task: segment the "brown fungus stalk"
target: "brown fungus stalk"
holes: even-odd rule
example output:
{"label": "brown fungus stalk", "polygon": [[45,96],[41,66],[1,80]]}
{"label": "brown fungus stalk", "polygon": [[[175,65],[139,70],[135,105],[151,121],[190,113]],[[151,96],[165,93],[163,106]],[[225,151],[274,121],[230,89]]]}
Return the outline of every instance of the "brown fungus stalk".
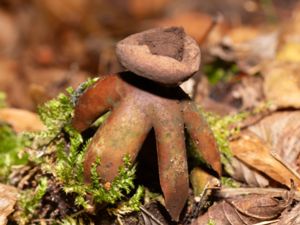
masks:
{"label": "brown fungus stalk", "polygon": [[150,130],[154,128],[156,140],[159,169],[159,178],[165,201],[165,205],[173,220],[177,221],[187,199],[189,186],[186,149],[185,142],[185,128],[195,145],[196,149],[219,175],[221,171],[220,156],[213,134],[207,124],[198,112],[196,106],[177,84],[187,79],[198,70],[200,62],[200,50],[194,40],[185,34],[182,28],[174,27],[170,28],[159,28],[132,35],[117,44],[117,55],[120,61],[129,71],[105,76],[82,94],[76,106],[72,125],[80,132],[86,130],[99,116],[109,111],[113,112],[96,133],[86,153],[84,167],[85,181],[89,184],[91,167],[98,157],[102,163],[97,167],[97,171],[101,177],[101,182],[111,182],[117,176],[119,167],[123,165],[123,157],[128,154],[133,162],[135,160],[142,145]]}

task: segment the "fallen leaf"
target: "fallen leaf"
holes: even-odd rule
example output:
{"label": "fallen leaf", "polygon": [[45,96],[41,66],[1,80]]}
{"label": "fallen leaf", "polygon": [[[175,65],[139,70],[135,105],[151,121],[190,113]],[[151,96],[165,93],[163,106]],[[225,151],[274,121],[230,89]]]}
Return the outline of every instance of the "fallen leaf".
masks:
{"label": "fallen leaf", "polygon": [[13,127],[16,132],[27,131],[39,131],[45,128],[44,127],[44,126],[37,114],[31,112],[26,110],[11,108],[3,108],[5,109],[0,109],[0,121],[4,121],[11,125]]}
{"label": "fallen leaf", "polygon": [[207,225],[209,221],[213,221],[217,225],[229,225],[250,224],[254,224],[259,222],[271,220],[280,216],[281,212],[287,207],[291,204],[291,200],[290,196],[278,196],[253,194],[250,194],[246,196],[241,195],[233,198],[226,199],[214,205],[207,210],[209,211],[192,222],[192,225]]}
{"label": "fallen leaf", "polygon": [[291,204],[291,200],[289,199],[277,200],[279,199],[266,195],[249,195],[247,196],[241,196],[235,199],[228,199],[227,202],[228,202],[238,211],[244,215],[253,218],[263,221],[271,220],[274,219],[279,216],[282,211],[290,204]]}
{"label": "fallen leaf", "polygon": [[241,103],[240,110],[252,109],[256,107],[264,101],[263,87],[263,81],[262,77],[258,76],[247,76],[243,78],[242,77],[241,81],[232,86],[232,91],[228,92],[230,93],[228,94],[232,96],[232,102],[235,101],[240,101]]}
{"label": "fallen leaf", "polygon": [[269,145],[256,135],[250,132],[243,133],[239,139],[234,140],[230,142],[231,149],[234,156],[249,166],[272,178],[274,180],[289,187],[291,186],[291,180],[293,180],[295,184],[297,189],[300,189],[300,181],[299,177],[284,164],[274,157],[271,153],[271,146]]}
{"label": "fallen leaf", "polygon": [[214,23],[213,18],[207,14],[203,13],[196,12],[192,12],[188,11],[189,12],[181,12],[172,16],[168,18],[162,19],[155,23],[155,25],[160,26],[182,26],[187,34],[194,38],[198,43],[202,43],[209,35],[209,42],[214,43],[220,41],[223,34],[227,28],[227,25],[224,23],[219,23],[214,27],[212,27]]}
{"label": "fallen leaf", "polygon": [[271,151],[276,154],[288,165],[295,170],[299,170],[299,165],[297,164],[297,160],[300,156],[300,111],[287,112],[276,112],[271,115],[266,117],[256,124],[247,129],[251,131],[257,135],[261,138],[271,146]]}
{"label": "fallen leaf", "polygon": [[24,75],[20,75],[20,67],[18,63],[16,61],[5,58],[0,58],[0,91],[6,93],[8,106],[9,105],[13,107],[30,108],[31,108],[32,104],[29,97],[27,92],[26,91],[26,85],[23,80],[22,77]]}
{"label": "fallen leaf", "polygon": [[27,67],[25,70],[27,81],[29,85],[27,87],[27,92],[33,102],[35,106],[43,104],[45,101],[50,99],[56,96],[70,86],[74,88],[78,86],[81,83],[85,81],[87,77],[87,73],[80,71],[76,67],[69,70],[66,70],[53,67],[51,68],[39,68]]}
{"label": "fallen leaf", "polygon": [[300,70],[299,63],[292,63],[275,61],[269,64],[263,71],[264,79],[264,83],[263,87],[266,98],[268,100],[275,105],[280,108],[292,107],[296,108],[300,108],[300,79],[299,74]]}
{"label": "fallen leaf", "polygon": [[[258,35],[258,31],[257,29],[253,35],[245,33],[245,37],[241,37],[241,40],[237,39],[237,37],[231,35],[225,36],[219,44],[210,48],[209,51],[212,56],[218,57],[225,61],[230,62],[234,61],[237,65],[239,69],[243,72],[247,74],[254,75],[261,71],[264,65],[268,62],[276,57],[276,51],[277,49],[279,36],[277,30],[269,33],[263,33]],[[250,33],[255,31],[249,31]]]}
{"label": "fallen leaf", "polygon": [[17,189],[11,186],[0,184],[0,225],[6,225],[7,223],[7,218],[14,210],[14,206],[17,200],[17,197],[18,193]]}
{"label": "fallen leaf", "polygon": [[[163,11],[164,9],[170,1],[171,0],[142,0],[144,1],[136,0],[127,0],[125,1],[127,4],[127,9],[130,14],[131,15],[138,19],[142,19],[158,13]],[[125,0],[121,0],[123,1]]]}
{"label": "fallen leaf", "polygon": [[230,29],[229,31],[227,34],[227,35],[232,41],[232,43],[237,44],[244,43],[248,41],[250,41],[254,39],[258,36],[259,36],[260,32],[256,27],[246,26],[240,26]]}
{"label": "fallen leaf", "polygon": [[38,7],[39,10],[44,14],[48,15],[49,18],[55,19],[61,22],[63,22],[79,24],[88,13],[89,9],[90,3],[89,1],[81,0],[45,0],[43,1],[35,1],[35,3]]}
{"label": "fallen leaf", "polygon": [[234,157],[233,157],[231,161],[232,172],[230,174],[233,178],[239,181],[243,182],[247,184],[251,187],[265,187],[269,185],[269,183],[268,179],[259,172],[254,169],[249,167],[249,166],[238,159]]}
{"label": "fallen leaf", "polygon": [[277,53],[277,60],[282,61],[286,61],[299,63],[300,61],[300,43],[294,42],[289,42],[282,46]]}
{"label": "fallen leaf", "polygon": [[300,213],[299,215],[300,209],[300,205],[299,203],[291,210],[283,214],[280,219],[276,225],[295,225],[300,224]]}
{"label": "fallen leaf", "polygon": [[14,18],[8,13],[3,10],[0,10],[0,25],[1,29],[0,38],[0,53],[3,54],[12,54],[15,49],[17,46],[19,39],[19,31],[18,33],[16,22]]}

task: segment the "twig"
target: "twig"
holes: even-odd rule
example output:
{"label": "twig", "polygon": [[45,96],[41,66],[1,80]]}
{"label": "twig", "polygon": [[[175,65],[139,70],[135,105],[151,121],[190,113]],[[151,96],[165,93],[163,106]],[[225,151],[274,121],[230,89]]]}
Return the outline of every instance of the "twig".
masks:
{"label": "twig", "polygon": [[149,210],[147,210],[142,206],[140,206],[141,211],[146,214],[154,221],[159,225],[163,225],[160,221],[155,218],[152,214],[147,211]]}
{"label": "twig", "polygon": [[265,225],[277,223],[279,220],[277,219],[275,220],[265,221],[253,224],[254,225]]}
{"label": "twig", "polygon": [[[228,198],[233,197],[240,195],[255,194],[264,194],[283,195],[290,191],[289,190],[278,188],[222,188],[216,193],[218,197],[224,198]],[[295,191],[294,195],[294,199],[298,201],[300,201],[300,193],[299,191]]]}
{"label": "twig", "polygon": [[275,159],[279,162],[285,167],[292,172],[293,176],[294,174],[299,180],[300,178],[300,177],[299,173],[290,166],[285,162],[281,159],[281,158],[276,152],[272,151],[271,150],[271,154],[274,158]]}

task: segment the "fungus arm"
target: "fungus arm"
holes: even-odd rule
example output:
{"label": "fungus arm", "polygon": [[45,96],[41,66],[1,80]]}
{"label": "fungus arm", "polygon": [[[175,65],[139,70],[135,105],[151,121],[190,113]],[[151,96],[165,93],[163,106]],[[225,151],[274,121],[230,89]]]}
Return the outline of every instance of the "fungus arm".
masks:
{"label": "fungus arm", "polygon": [[80,97],[75,107],[74,116],[73,121],[72,119],[72,124],[74,128],[81,132],[88,128],[97,118],[105,113],[114,107],[114,106],[119,100],[121,96],[119,92],[121,84],[121,81],[118,75],[108,75],[98,81],[83,93]]}
{"label": "fungus arm", "polygon": [[128,155],[133,163],[147,135],[151,128],[150,120],[147,117],[136,105],[134,101],[128,101],[128,99],[124,99],[113,111],[102,127],[100,127],[94,136],[91,143],[88,148],[85,158],[84,165],[85,182],[90,183],[91,168],[96,159],[101,158],[101,164],[96,168],[103,182],[112,182],[114,178],[118,175],[119,169],[123,164],[123,158]]}
{"label": "fungus arm", "polygon": [[182,108],[185,126],[190,136],[196,147],[196,150],[204,159],[220,176],[221,172],[220,154],[218,150],[217,144],[214,137],[212,132],[206,122],[198,111],[196,106],[193,102],[189,101],[184,101],[182,104]]}
{"label": "fungus arm", "polygon": [[164,109],[157,111],[158,115],[154,123],[154,127],[156,139],[158,159],[160,184],[164,195],[166,207],[172,217],[173,220],[178,221],[181,212],[184,206],[188,196],[188,189],[189,185],[188,180],[188,175],[186,151],[185,147],[184,130],[183,120],[179,108],[165,106]]}

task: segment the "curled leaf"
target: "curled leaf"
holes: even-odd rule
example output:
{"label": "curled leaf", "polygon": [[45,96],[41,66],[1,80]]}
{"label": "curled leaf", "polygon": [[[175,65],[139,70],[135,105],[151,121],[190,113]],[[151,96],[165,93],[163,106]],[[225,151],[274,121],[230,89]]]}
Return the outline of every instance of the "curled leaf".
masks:
{"label": "curled leaf", "polygon": [[291,198],[284,196],[275,195],[267,194],[264,195],[260,194],[250,194],[246,196],[242,195],[224,200],[209,208],[208,212],[198,218],[192,222],[192,225],[206,225],[210,221],[214,221],[218,225],[224,225],[247,224],[254,224],[265,221],[269,221],[279,217],[282,212],[291,202]]}
{"label": "curled leaf", "polygon": [[0,225],[5,225],[7,222],[7,218],[14,210],[14,206],[17,200],[17,197],[18,193],[17,189],[11,186],[0,184]]}
{"label": "curled leaf", "polygon": [[295,183],[297,188],[299,188],[300,180],[298,176],[292,171],[283,163],[272,155],[270,151],[270,146],[256,135],[252,133],[248,132],[243,134],[240,138],[231,142],[230,144],[233,154],[240,160],[245,163],[249,166],[267,175],[278,182],[287,186],[290,186],[292,179]]}
{"label": "curled leaf", "polygon": [[265,118],[255,125],[248,128],[253,132],[261,138],[270,145],[271,151],[276,153],[282,160],[294,170],[298,170],[299,166],[297,163],[297,159],[299,158],[300,152],[300,111],[295,111],[293,112],[278,112],[271,115]]}
{"label": "curled leaf", "polygon": [[249,185],[249,186],[258,187],[265,187],[269,185],[269,182],[267,178],[257,171],[252,168],[251,168],[240,160],[234,157],[233,157],[231,161],[232,172],[231,175],[234,179],[241,181]]}

